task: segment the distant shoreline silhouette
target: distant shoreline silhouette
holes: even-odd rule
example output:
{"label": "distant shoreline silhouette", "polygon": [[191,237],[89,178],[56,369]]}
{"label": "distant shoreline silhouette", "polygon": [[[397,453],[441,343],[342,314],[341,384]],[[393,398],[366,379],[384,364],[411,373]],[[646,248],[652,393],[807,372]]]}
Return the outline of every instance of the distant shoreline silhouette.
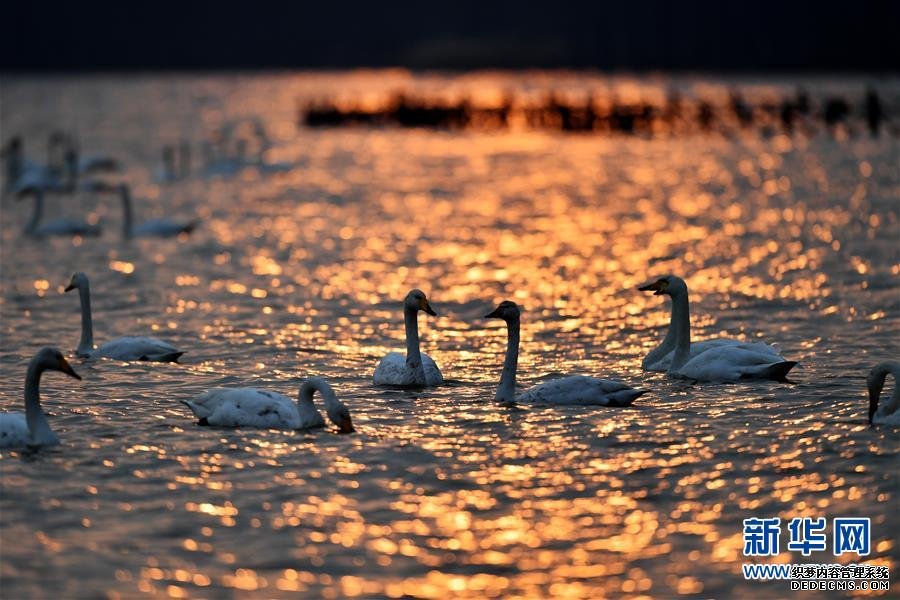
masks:
{"label": "distant shoreline silhouette", "polygon": [[298,106],[298,124],[308,127],[370,126],[459,130],[488,130],[517,129],[646,136],[696,132],[726,132],[758,130],[762,135],[803,133],[810,134],[824,130],[832,134],[860,135],[865,128],[873,138],[885,131],[892,136],[900,135],[900,131],[875,89],[868,87],[863,98],[851,100],[841,95],[829,94],[813,99],[803,87],[779,100],[749,101],[737,90],[731,89],[726,103],[705,98],[687,99],[674,90],[669,92],[664,102],[622,101],[613,93],[602,99],[593,94],[580,101],[573,101],[554,91],[545,92],[538,102],[515,97],[511,92],[504,93],[499,103],[479,105],[468,96],[452,101],[397,91],[378,107],[364,107],[360,104],[321,100]]}

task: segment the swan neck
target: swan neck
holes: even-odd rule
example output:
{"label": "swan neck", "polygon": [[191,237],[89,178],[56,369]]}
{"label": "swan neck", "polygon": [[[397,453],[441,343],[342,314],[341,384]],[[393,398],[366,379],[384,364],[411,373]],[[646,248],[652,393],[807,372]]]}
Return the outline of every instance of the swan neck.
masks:
{"label": "swan neck", "polygon": [[33,192],[34,200],[32,213],[30,218],[24,229],[25,233],[35,233],[42,218],[43,210],[43,191],[36,187]]}
{"label": "swan neck", "polygon": [[65,177],[63,184],[67,189],[72,189],[77,186],[79,174],[79,156],[77,150],[73,149],[65,153],[64,160],[64,167],[63,172]]}
{"label": "swan neck", "polygon": [[326,408],[332,406],[336,401],[336,397],[330,385],[322,379],[314,378],[310,378],[301,385],[299,399],[300,403],[308,403],[313,404],[314,393],[318,391],[322,397],[325,404]]}
{"label": "swan neck", "polygon": [[418,310],[414,308],[404,307],[404,315],[406,346],[407,351],[406,358],[406,365],[414,372],[416,384],[424,385],[426,382],[420,351],[417,320]]}
{"label": "swan neck", "polygon": [[669,325],[665,336],[661,343],[647,354],[642,363],[643,367],[647,368],[655,364],[666,357],[676,346],[675,308],[675,304],[673,300],[672,305]]}
{"label": "swan neck", "polygon": [[18,181],[22,174],[23,168],[23,158],[21,152],[11,149],[7,149],[3,154],[5,160],[6,174],[5,184],[8,188],[12,186]]}
{"label": "swan neck", "polygon": [[133,231],[133,211],[129,188],[127,186],[123,186],[120,191],[123,208],[123,236],[127,238],[132,237]]}
{"label": "swan neck", "polygon": [[76,352],[80,356],[88,355],[94,350],[92,323],[92,315],[89,284],[86,282],[78,287],[81,309],[81,337]]}
{"label": "swan neck", "polygon": [[671,372],[680,369],[690,358],[691,337],[690,328],[690,315],[688,294],[686,292],[672,296],[672,311],[670,325],[670,332],[674,332],[673,336],[674,340],[674,353],[669,371]]}
{"label": "swan neck", "polygon": [[518,318],[507,322],[508,336],[507,348],[500,380],[495,397],[495,401],[506,402],[513,402],[515,399],[516,377],[520,338],[520,323]]}
{"label": "swan neck", "polygon": [[[876,412],[886,415],[890,415],[900,410],[900,364],[883,363],[876,366],[873,372],[873,376],[868,380],[869,403],[869,421],[871,422]],[[884,401],[880,403],[880,397],[888,375],[894,375],[894,386],[893,393]]]}
{"label": "swan neck", "polygon": [[45,368],[34,358],[29,365],[26,373],[25,390],[25,402],[26,422],[30,435],[33,440],[46,439],[48,434],[52,436],[49,425],[41,407],[39,390],[41,375]]}

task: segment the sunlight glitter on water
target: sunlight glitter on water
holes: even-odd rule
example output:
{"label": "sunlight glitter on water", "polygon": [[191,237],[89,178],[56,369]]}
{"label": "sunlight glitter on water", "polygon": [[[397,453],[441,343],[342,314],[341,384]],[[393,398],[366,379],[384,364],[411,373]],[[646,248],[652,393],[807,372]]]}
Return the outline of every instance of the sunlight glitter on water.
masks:
{"label": "sunlight glitter on water", "polygon": [[[36,348],[51,342],[70,354],[79,339],[78,301],[61,290],[76,269],[90,273],[97,342],[131,333],[156,335],[187,351],[180,365],[71,360],[84,382],[74,385],[48,374],[42,382],[43,403],[64,446],[34,454],[2,453],[2,587],[12,595],[199,596],[357,596],[422,597],[743,595],[776,589],[742,580],[741,519],[753,516],[872,516],[874,561],[897,570],[897,431],[865,424],[865,373],[876,362],[899,355],[900,171],[897,140],[686,137],[667,139],[585,137],[516,131],[493,134],[382,130],[297,131],[292,122],[295,94],[383,85],[364,75],[239,78],[99,79],[76,86],[68,80],[14,82],[3,89],[3,129],[41,140],[49,128],[77,123],[84,146],[125,157],[141,219],[165,214],[202,218],[200,230],[181,240],[124,242],[119,235],[119,204],[90,195],[49,201],[61,215],[89,211],[107,228],[100,239],[33,241],[19,233],[30,208],[3,200],[1,400],[4,410],[21,410],[22,371]],[[690,286],[695,337],[735,336],[776,342],[788,358],[801,361],[791,384],[694,385],[641,371],[641,359],[659,340],[669,319],[666,302],[634,288],[666,272],[684,276]],[[215,386],[255,385],[294,396],[302,376],[326,376],[352,412],[356,435],[199,428],[179,401]],[[524,306],[519,379],[523,387],[564,372],[613,377],[650,391],[629,409],[507,408],[492,403],[506,341],[504,329],[482,316],[505,297]],[[181,136],[197,140],[211,123],[258,114],[276,142],[271,152],[294,167],[269,175],[250,168],[235,176],[155,182],[158,149]],[[438,316],[419,318],[423,350],[437,361],[450,385],[418,392],[373,388],[370,378],[380,356],[404,346],[400,299],[413,287],[424,289]]]}

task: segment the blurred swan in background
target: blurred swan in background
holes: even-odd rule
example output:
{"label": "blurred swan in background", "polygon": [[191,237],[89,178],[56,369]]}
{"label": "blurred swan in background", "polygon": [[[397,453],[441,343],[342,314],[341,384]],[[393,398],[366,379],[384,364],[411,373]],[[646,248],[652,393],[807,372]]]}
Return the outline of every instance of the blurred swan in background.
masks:
{"label": "blurred swan in background", "polygon": [[46,192],[69,194],[75,191],[80,176],[118,171],[120,167],[119,162],[109,157],[81,157],[78,142],[69,134],[57,131],[50,134],[48,141],[48,162],[46,166],[32,162],[25,157],[23,139],[17,135],[11,138],[2,152],[4,167],[5,192],[17,193],[27,188],[39,188]]}
{"label": "blurred swan in background", "polygon": [[4,194],[11,193],[16,194],[28,189],[36,188],[47,191],[70,192],[72,187],[72,182],[65,177],[63,172],[52,167],[38,164],[27,159],[24,154],[24,144],[21,137],[13,136],[0,153],[4,164]]}
{"label": "blurred swan in background", "polygon": [[[869,399],[868,419],[871,424],[900,425],[900,362],[894,361],[886,361],[873,366],[867,378],[867,384]],[[886,379],[889,374],[894,377],[894,388],[890,398],[883,402],[879,403],[880,398]]]}
{"label": "blurred swan in background", "polygon": [[93,175],[99,173],[106,173],[119,171],[121,165],[117,160],[111,157],[97,156],[91,156],[85,157],[81,155],[80,146],[76,138],[70,134],[58,131],[54,131],[48,139],[48,163],[53,170],[59,173],[64,173],[72,185],[76,184],[79,177],[85,175]]}
{"label": "blurred swan in background", "polygon": [[135,225],[134,220],[134,212],[129,185],[125,184],[111,185],[102,181],[92,181],[83,188],[95,192],[118,192],[122,203],[123,213],[123,226],[122,233],[124,238],[141,237],[175,237],[181,234],[190,234],[197,226],[200,220],[181,221],[164,218],[154,218]]}
{"label": "blurred swan in background", "polygon": [[407,352],[405,357],[400,352],[392,352],[383,357],[375,371],[373,381],[374,385],[421,386],[437,386],[445,383],[442,375],[434,360],[420,352],[417,317],[420,310],[431,316],[437,316],[423,292],[414,288],[407,295],[404,301],[404,316]]}
{"label": "blurred swan in background", "polygon": [[680,278],[670,275],[637,288],[642,291],[654,290],[654,295],[668,294],[672,300],[672,313],[668,332],[662,343],[644,359],[644,368],[650,370],[662,370],[661,366],[672,376],[700,381],[731,382],[743,379],[770,379],[782,381],[797,362],[785,360],[775,348],[763,343],[751,343],[734,340],[712,340],[705,343],[692,344],[690,337],[690,316],[687,284]]}
{"label": "blurred swan in background", "polygon": [[78,288],[82,313],[81,318],[82,329],[81,336],[76,352],[76,356],[84,358],[109,358],[125,361],[133,361],[137,360],[161,362],[175,362],[184,353],[173,346],[156,338],[139,336],[126,336],[113,339],[94,349],[93,340],[92,317],[90,302],[90,288],[87,276],[81,272],[77,272],[72,277],[69,284],[65,289],[65,293]]}
{"label": "blurred swan in background", "polygon": [[177,145],[173,144],[165,145],[162,150],[162,167],[157,171],[156,180],[166,183],[175,181],[189,177],[191,173],[191,144],[187,141],[183,141]]}
{"label": "blurred swan in background", "polygon": [[249,427],[269,429],[305,429],[325,426],[325,422],[313,402],[314,393],[318,390],[324,401],[327,415],[332,422],[337,425],[342,433],[354,432],[348,408],[337,398],[331,387],[322,377],[312,377],[302,382],[296,402],[285,395],[250,387],[212,389],[190,400],[181,400],[198,418],[198,424],[225,427]]}
{"label": "blurred swan in background", "polygon": [[264,175],[290,171],[294,168],[293,164],[282,162],[267,162],[266,157],[272,144],[263,124],[258,118],[243,118],[226,124],[212,136],[212,140],[202,145],[205,166],[204,170],[205,176],[231,176],[246,168],[254,168]]}
{"label": "blurred swan in background", "polygon": [[31,216],[23,229],[24,234],[35,237],[50,236],[98,236],[103,232],[100,224],[91,224],[82,219],[66,217],[61,217],[42,223],[44,207],[44,200],[45,188],[38,186],[27,186],[20,189],[17,193],[17,197],[21,200],[29,195],[33,197],[33,207]]}
{"label": "blurred swan in background", "polygon": [[0,413],[0,447],[47,446],[59,444],[59,440],[52,430],[41,407],[39,387],[42,373],[48,370],[59,371],[81,381],[80,376],[75,372],[58,349],[44,346],[30,361],[27,369],[24,395],[25,405],[25,413]]}
{"label": "blurred swan in background", "polygon": [[504,301],[484,318],[498,318],[506,321],[508,333],[508,344],[500,381],[495,396],[495,400],[504,403],[525,403],[567,405],[593,405],[617,407],[628,406],[646,391],[634,389],[620,382],[579,375],[565,377],[548,381],[534,386],[517,397],[515,393],[520,334],[520,309],[513,301]]}

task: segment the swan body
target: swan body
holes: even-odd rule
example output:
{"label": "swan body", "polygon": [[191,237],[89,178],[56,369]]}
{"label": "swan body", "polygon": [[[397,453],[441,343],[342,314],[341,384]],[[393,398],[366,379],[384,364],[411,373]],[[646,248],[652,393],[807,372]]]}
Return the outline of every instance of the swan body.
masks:
{"label": "swan body", "polygon": [[89,182],[81,187],[86,190],[99,193],[110,192],[118,192],[122,203],[123,213],[123,225],[122,234],[124,238],[129,239],[133,237],[175,237],[181,234],[189,234],[196,228],[199,222],[197,220],[183,221],[161,218],[151,219],[139,224],[134,224],[134,213],[130,191],[130,186],[123,184],[113,186],[103,181],[98,180]]}
{"label": "swan body", "polygon": [[105,173],[118,171],[121,167],[118,161],[112,157],[96,156],[79,157],[77,153],[68,158],[70,164],[69,168],[81,175],[90,175],[98,173]]}
{"label": "swan body", "polygon": [[[763,342],[748,342],[740,340],[727,338],[716,338],[697,342],[692,342],[690,348],[690,355],[692,359],[710,349],[727,347],[743,349],[749,351],[771,355],[775,358],[783,360],[776,348]],[[650,371],[665,372],[669,370],[674,353],[674,349],[659,357],[653,355],[653,351],[645,357],[642,364],[644,370]]]}
{"label": "swan body", "polygon": [[69,285],[65,289],[66,293],[78,288],[82,314],[82,327],[81,338],[76,351],[76,356],[83,358],[108,358],[125,361],[135,361],[176,362],[183,353],[174,346],[168,343],[152,337],[134,336],[126,336],[113,339],[95,348],[93,342],[92,317],[90,302],[90,287],[88,279],[84,273],[78,272],[73,275]]}
{"label": "swan body", "polygon": [[314,392],[318,391],[324,400],[329,419],[345,433],[354,431],[348,408],[339,401],[328,383],[323,378],[313,377],[303,382],[296,401],[281,394],[251,387],[212,389],[190,400],[182,401],[199,418],[199,424],[223,427],[247,427],[269,429],[307,429],[325,426],[325,421],[313,403]]}
{"label": "swan body", "polygon": [[522,403],[572,405],[627,406],[645,392],[633,389],[621,382],[579,375],[575,375],[552,380],[536,385],[518,396],[515,401]]}
{"label": "swan body", "polygon": [[431,316],[436,316],[424,293],[417,289],[409,291],[404,301],[404,315],[407,351],[406,355],[393,351],[382,358],[375,371],[373,381],[374,385],[413,386],[438,386],[444,383],[442,375],[434,360],[420,352],[418,332],[417,315],[420,310]]}
{"label": "swan body", "polygon": [[59,371],[80,380],[81,378],[69,365],[60,351],[54,348],[44,347],[31,359],[26,373],[25,394],[25,413],[0,413],[0,448],[46,446],[59,445],[59,440],[50,427],[40,403],[39,390],[41,374],[47,370]]}
{"label": "swan body", "polygon": [[628,406],[646,391],[634,389],[621,382],[580,375],[570,376],[551,380],[534,386],[518,396],[515,393],[520,331],[520,309],[514,302],[504,301],[492,312],[484,318],[501,318],[507,323],[508,343],[500,382],[494,400],[504,403],[526,403],[552,405],[584,405],[619,407]]}
{"label": "swan body", "polygon": [[43,207],[45,188],[38,186],[28,186],[20,189],[17,194],[20,200],[28,195],[33,195],[33,210],[31,216],[23,229],[24,234],[35,237],[52,236],[98,236],[103,232],[99,224],[91,224],[81,219],[62,217],[48,221],[42,223],[43,213]]}
{"label": "swan body", "polygon": [[[900,425],[900,362],[894,361],[885,361],[873,367],[867,378],[867,385],[869,397],[869,407],[868,414],[870,423],[885,425]],[[894,388],[890,398],[880,403],[880,398],[886,379],[889,374],[894,376]]]}
{"label": "swan body", "polygon": [[687,284],[682,279],[671,275],[637,288],[642,291],[652,290],[657,295],[669,295],[672,300],[672,313],[669,329],[662,343],[644,359],[644,368],[648,370],[660,370],[664,364],[669,376],[707,382],[733,382],[745,379],[770,379],[782,381],[797,362],[785,360],[773,346],[760,342],[743,342],[736,340],[721,339],[693,344],[690,339],[690,316]]}
{"label": "swan body", "polygon": [[441,372],[433,359],[427,355],[420,353],[421,363],[424,373],[424,385],[416,373],[416,369],[407,363],[407,357],[399,352],[391,352],[383,357],[376,369],[373,380],[374,385],[417,386],[415,385],[436,386],[443,385],[444,381]]}
{"label": "swan body", "polygon": [[148,220],[132,228],[130,235],[126,237],[175,237],[183,233],[188,234],[192,232],[197,226],[197,221],[184,221],[182,222],[162,218]]}
{"label": "swan body", "polygon": [[131,361],[136,360],[162,362],[174,362],[183,354],[174,346],[157,338],[142,336],[122,336],[100,345],[91,352],[84,354],[75,353],[80,357],[107,358],[124,361]]}

